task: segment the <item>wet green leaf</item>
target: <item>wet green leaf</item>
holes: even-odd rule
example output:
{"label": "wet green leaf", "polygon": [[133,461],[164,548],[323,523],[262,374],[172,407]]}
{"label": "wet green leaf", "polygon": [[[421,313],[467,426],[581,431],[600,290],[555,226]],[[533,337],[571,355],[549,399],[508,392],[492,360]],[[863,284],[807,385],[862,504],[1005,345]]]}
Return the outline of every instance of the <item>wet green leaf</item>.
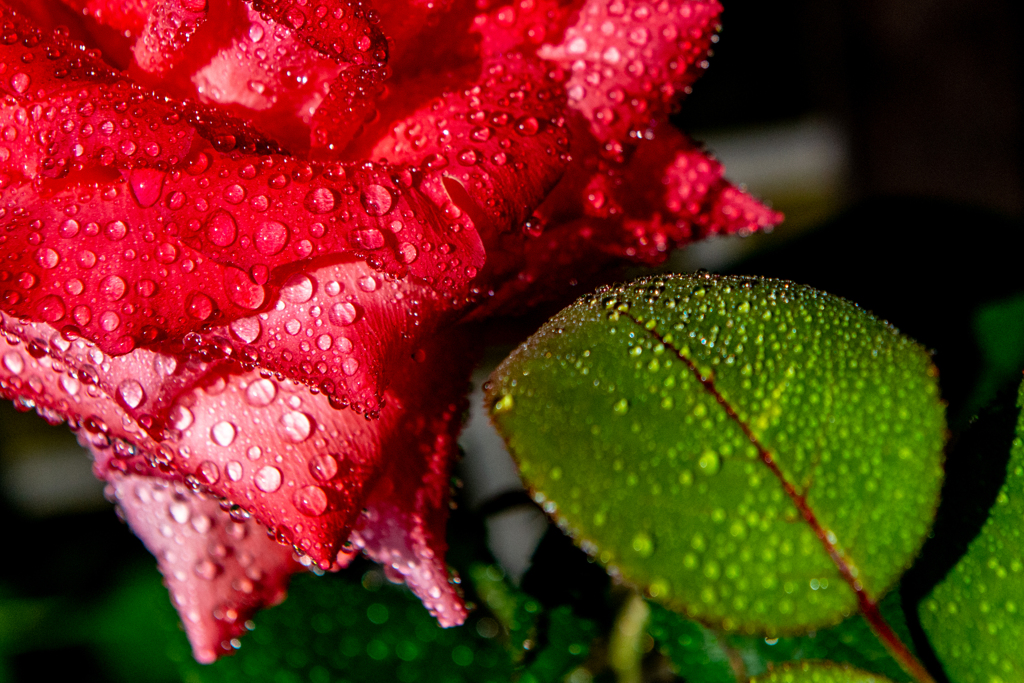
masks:
{"label": "wet green leaf", "polygon": [[512,665],[495,632],[479,625],[485,614],[475,613],[464,626],[443,630],[408,590],[391,585],[376,567],[364,573],[362,585],[346,576],[318,577],[303,575],[294,576],[286,603],[258,614],[254,631],[244,640],[240,652],[208,666],[185,663],[185,679],[191,683],[257,683],[263,681],[278,683],[361,683],[365,681],[397,681],[401,683],[505,683],[510,680]]}
{"label": "wet green leaf", "polygon": [[889,683],[889,679],[879,675],[870,673],[845,665],[841,665],[830,662],[794,662],[780,667],[770,672],[752,679],[750,683]]}
{"label": "wet green leaf", "polygon": [[[786,661],[827,659],[884,675],[897,682],[908,683],[912,681],[877,638],[861,615],[854,615],[835,626],[806,635],[771,638],[736,634],[723,636],[660,606],[652,604],[650,632],[673,662],[677,671],[683,678],[710,683],[733,683],[737,680],[729,661],[731,657],[739,661],[748,676],[762,675],[769,667]],[[907,627],[898,592],[893,591],[879,605],[884,618],[896,631],[904,643],[910,643],[912,639]]]}
{"label": "wet green leaf", "polygon": [[[1024,613],[1024,529],[1024,410],[1017,422],[1017,437],[1013,440],[1006,478],[980,534],[971,543],[967,552],[944,579],[921,604],[919,610],[922,625],[951,680],[957,683],[1009,683],[1024,680]],[[1024,408],[1024,384],[1019,393],[1018,406]]]}
{"label": "wet green leaf", "polygon": [[589,553],[656,599],[701,621],[733,631],[787,633],[833,624],[858,610],[857,585],[867,600],[878,601],[910,563],[929,528],[941,482],[944,416],[929,354],[888,325],[842,299],[784,281],[698,275],[661,277],[595,293],[560,313],[507,359],[495,374],[488,396],[493,415],[535,496]]}

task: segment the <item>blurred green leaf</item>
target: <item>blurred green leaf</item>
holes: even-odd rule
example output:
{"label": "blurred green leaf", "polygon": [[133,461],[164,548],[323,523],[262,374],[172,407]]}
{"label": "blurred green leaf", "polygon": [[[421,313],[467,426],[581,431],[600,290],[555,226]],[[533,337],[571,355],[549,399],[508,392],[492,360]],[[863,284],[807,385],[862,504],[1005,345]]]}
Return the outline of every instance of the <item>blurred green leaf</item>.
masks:
{"label": "blurred green leaf", "polygon": [[379,569],[373,568],[365,572],[361,583],[352,580],[351,573],[323,576],[297,575],[293,580],[288,599],[280,606],[259,613],[253,633],[244,640],[239,653],[204,667],[189,661],[184,664],[186,683],[262,683],[359,683],[376,680],[406,683],[507,683],[512,673],[512,662],[495,633],[479,626],[483,615],[475,612],[464,626],[444,630],[405,588],[389,584]]}
{"label": "blurred green leaf", "polygon": [[[678,673],[686,679],[711,683],[733,683],[738,679],[729,663],[730,654],[741,662],[747,675],[756,676],[766,672],[770,666],[787,661],[828,659],[884,675],[897,682],[906,683],[912,680],[901,668],[874,634],[862,616],[856,614],[835,626],[809,635],[766,639],[759,636],[727,635],[721,636],[697,623],[652,603],[651,634],[671,658]],[[904,643],[912,642],[898,592],[894,591],[879,604],[882,614]]]}
{"label": "blurred green leaf", "polygon": [[[947,576],[920,605],[919,610],[922,626],[951,680],[957,683],[1013,683],[1024,679],[1024,614],[1024,534],[1024,410],[1017,421],[1017,437],[1013,440],[1006,478],[980,534],[971,542],[966,553]],[[1024,409],[1024,383],[1019,392],[1017,405]]]}
{"label": "blurred green leaf", "polygon": [[[872,599],[879,599],[909,565],[928,531],[940,490],[945,422],[931,359],[921,347],[847,301],[784,281],[699,275],[650,278],[626,286],[599,290],[553,318],[498,369],[489,394],[493,417],[536,495],[584,547],[612,569],[670,607],[729,631],[788,633],[834,624],[858,610],[852,575]],[[853,569],[845,578],[827,545]]]}
{"label": "blurred green leaf", "polygon": [[1000,388],[1008,381],[1016,381],[1024,367],[1024,294],[1011,298],[991,303],[981,308],[974,317],[973,328],[982,358],[982,367],[966,410],[968,415],[972,416],[993,399]]}
{"label": "blurred green leaf", "polygon": [[752,679],[751,683],[889,683],[889,679],[879,675],[870,673],[845,665],[822,661],[820,662],[809,662],[789,663],[765,674]]}

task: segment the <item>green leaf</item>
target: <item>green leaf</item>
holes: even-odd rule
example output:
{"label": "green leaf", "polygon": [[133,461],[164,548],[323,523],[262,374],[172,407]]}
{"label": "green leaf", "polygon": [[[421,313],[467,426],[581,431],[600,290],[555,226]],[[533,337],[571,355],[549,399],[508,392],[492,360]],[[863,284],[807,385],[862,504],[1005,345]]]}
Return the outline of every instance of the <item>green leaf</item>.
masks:
{"label": "green leaf", "polygon": [[702,275],[652,278],[590,295],[560,313],[508,358],[497,371],[487,395],[496,421],[536,498],[585,549],[626,580],[645,587],[650,596],[701,621],[732,631],[790,633],[833,624],[858,610],[858,598],[876,603],[909,565],[929,528],[941,482],[945,424],[933,366],[926,351],[891,327],[844,300],[784,281]]}
{"label": "green leaf", "polygon": [[[882,644],[861,615],[854,615],[833,627],[802,636],[781,637],[767,639],[759,636],[735,635],[722,636],[684,617],[652,603],[650,632],[675,665],[677,673],[686,679],[710,683],[734,683],[737,679],[729,663],[730,657],[738,659],[748,676],[760,675],[776,664],[793,660],[808,660],[827,659],[884,675],[895,681],[907,683],[911,680]],[[898,592],[892,591],[879,606],[882,615],[906,644],[911,641]]]}
{"label": "green leaf", "polygon": [[982,368],[965,412],[971,416],[993,399],[1001,386],[1008,381],[1015,382],[1024,366],[1024,296],[1018,296],[990,303],[979,310],[973,319],[973,329],[982,357]]}
{"label": "green leaf", "polygon": [[[1017,422],[1017,437],[1013,440],[1006,478],[980,534],[971,542],[966,553],[945,578],[920,605],[919,610],[922,625],[950,679],[956,683],[1008,683],[1024,680],[1024,613],[1024,529],[1024,410]],[[1024,408],[1024,384],[1018,396],[1018,406]]]}
{"label": "green leaf", "polygon": [[844,665],[840,665],[830,662],[793,662],[753,679],[750,683],[889,683],[889,679],[879,675],[870,673]]}
{"label": "green leaf", "polygon": [[362,585],[348,576],[294,576],[286,602],[279,606],[259,613],[254,631],[243,640],[240,652],[208,666],[185,662],[185,679],[191,683],[257,683],[263,681],[279,683],[358,683],[377,680],[404,683],[507,683],[513,670],[508,656],[494,634],[478,624],[486,616],[474,613],[465,626],[442,629],[407,589],[389,584],[379,569],[371,569],[363,575]]}

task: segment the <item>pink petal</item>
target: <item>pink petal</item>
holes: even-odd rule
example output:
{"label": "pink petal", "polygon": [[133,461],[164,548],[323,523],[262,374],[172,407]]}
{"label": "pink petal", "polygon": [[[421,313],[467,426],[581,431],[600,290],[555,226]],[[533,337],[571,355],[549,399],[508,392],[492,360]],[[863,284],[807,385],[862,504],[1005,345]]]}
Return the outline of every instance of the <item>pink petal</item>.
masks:
{"label": "pink petal", "polygon": [[253,521],[232,517],[215,498],[191,490],[183,484],[132,475],[111,474],[109,481],[114,499],[130,527],[157,559],[173,604],[178,611],[197,660],[201,663],[212,663],[220,656],[235,651],[231,641],[248,632],[245,623],[257,610],[283,602],[290,575],[301,568],[292,558],[292,551],[269,538],[263,528]]}
{"label": "pink petal", "polygon": [[407,377],[403,388],[396,388],[396,399],[401,402],[402,416],[396,428],[385,436],[383,446],[386,457],[384,473],[371,492],[364,512],[357,522],[350,538],[352,546],[384,566],[392,578],[405,582],[444,628],[464,623],[467,614],[462,598],[445,565],[445,524],[448,516],[451,469],[457,455],[457,436],[466,406],[464,395],[475,356],[470,331],[456,331],[433,341],[416,360],[418,378]]}

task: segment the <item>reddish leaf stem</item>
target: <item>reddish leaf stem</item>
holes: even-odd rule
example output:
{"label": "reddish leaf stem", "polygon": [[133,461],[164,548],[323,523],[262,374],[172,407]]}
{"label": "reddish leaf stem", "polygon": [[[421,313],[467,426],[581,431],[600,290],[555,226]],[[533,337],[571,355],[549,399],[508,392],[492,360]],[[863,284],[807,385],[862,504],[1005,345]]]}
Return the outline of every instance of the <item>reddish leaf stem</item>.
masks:
{"label": "reddish leaf stem", "polygon": [[641,321],[626,313],[627,317],[654,337],[677,356],[689,369],[702,386],[719,404],[730,419],[734,421],[757,449],[762,461],[776,477],[803,518],[815,533],[839,571],[842,578],[854,591],[857,597],[859,609],[872,630],[897,662],[919,683],[935,683],[934,679],[924,666],[899,638],[881,614],[877,602],[870,597],[857,577],[859,573],[852,563],[829,537],[831,533],[823,527],[806,501],[806,495],[798,492],[795,486],[786,479],[771,453],[760,441],[747,423],[741,419],[734,408],[718,390],[712,378],[704,375],[695,363],[655,330],[648,330]]}

